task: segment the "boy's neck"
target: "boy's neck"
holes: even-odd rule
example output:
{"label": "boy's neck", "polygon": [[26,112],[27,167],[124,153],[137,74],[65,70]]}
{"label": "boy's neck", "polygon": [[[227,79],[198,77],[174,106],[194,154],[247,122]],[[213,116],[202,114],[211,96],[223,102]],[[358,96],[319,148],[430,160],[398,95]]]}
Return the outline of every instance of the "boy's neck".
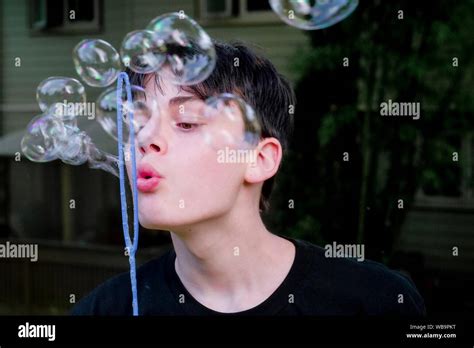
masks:
{"label": "boy's neck", "polygon": [[262,221],[260,215],[251,213],[246,215],[230,213],[218,220],[189,229],[185,232],[171,233],[175,251],[177,256],[175,266],[177,274],[186,288],[195,299],[207,307],[220,312],[238,312],[254,307],[270,296],[283,281],[292,266],[295,256],[295,246],[290,241],[274,235],[267,230]]}

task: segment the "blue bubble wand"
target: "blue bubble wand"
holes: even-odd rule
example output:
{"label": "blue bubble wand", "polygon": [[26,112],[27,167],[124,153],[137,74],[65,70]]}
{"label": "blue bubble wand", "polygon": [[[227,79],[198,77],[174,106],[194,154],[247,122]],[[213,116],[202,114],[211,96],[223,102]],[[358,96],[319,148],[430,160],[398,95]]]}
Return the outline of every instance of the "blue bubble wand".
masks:
{"label": "blue bubble wand", "polygon": [[[127,101],[132,102],[131,88],[129,78],[125,72],[121,72],[118,77],[116,93],[117,107],[118,146],[120,190],[122,221],[125,242],[129,255],[133,313],[134,317],[139,315],[137,289],[135,256],[138,244],[138,237],[139,233],[138,229],[137,192],[136,164],[135,151],[135,137],[134,132],[130,130],[130,145],[132,168],[131,174],[132,178],[133,213],[134,213],[134,225],[133,246],[130,238],[128,220],[126,196],[125,183],[125,177],[123,151],[124,151],[123,144],[122,91],[123,81],[125,82]],[[129,127],[133,130],[133,113],[130,109]]]}

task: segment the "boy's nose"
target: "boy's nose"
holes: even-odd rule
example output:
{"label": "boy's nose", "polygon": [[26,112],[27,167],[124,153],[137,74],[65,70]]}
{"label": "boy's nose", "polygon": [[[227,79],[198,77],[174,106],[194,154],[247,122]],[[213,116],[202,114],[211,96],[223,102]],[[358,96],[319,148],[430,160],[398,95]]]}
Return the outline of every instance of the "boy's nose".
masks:
{"label": "boy's nose", "polygon": [[161,152],[161,148],[160,145],[154,143],[144,144],[139,143],[139,149],[141,154],[144,155],[148,153],[159,152]]}
{"label": "boy's nose", "polygon": [[165,154],[167,147],[167,135],[164,134],[165,132],[162,127],[161,118],[157,117],[152,117],[142,129],[138,132],[136,140],[137,140],[137,146],[142,156],[149,154],[156,153]]}

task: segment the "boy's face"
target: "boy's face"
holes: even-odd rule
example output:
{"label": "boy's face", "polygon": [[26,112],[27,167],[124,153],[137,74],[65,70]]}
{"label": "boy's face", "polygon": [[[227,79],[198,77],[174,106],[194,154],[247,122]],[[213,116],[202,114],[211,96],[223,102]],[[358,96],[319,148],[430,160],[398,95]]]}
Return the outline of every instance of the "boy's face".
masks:
{"label": "boy's face", "polygon": [[[161,82],[161,92],[156,88],[154,79],[150,78],[144,87],[147,94],[147,103],[152,109],[152,116],[142,124],[146,125],[136,135],[136,152],[137,178],[140,178],[140,170],[149,165],[162,177],[157,179],[158,185],[147,189],[145,185],[139,185],[138,198],[139,220],[144,228],[170,230],[184,226],[188,227],[199,222],[219,217],[232,209],[242,189],[248,164],[244,163],[219,163],[218,158],[218,149],[209,145],[205,139],[205,133],[212,136],[212,126],[202,120],[194,120],[186,116],[183,110],[196,110],[204,103],[189,92],[182,91],[164,78]],[[130,179],[131,162],[126,160],[127,170]],[[156,103],[150,102],[150,97],[155,97]],[[144,182],[143,178],[138,180]]]}

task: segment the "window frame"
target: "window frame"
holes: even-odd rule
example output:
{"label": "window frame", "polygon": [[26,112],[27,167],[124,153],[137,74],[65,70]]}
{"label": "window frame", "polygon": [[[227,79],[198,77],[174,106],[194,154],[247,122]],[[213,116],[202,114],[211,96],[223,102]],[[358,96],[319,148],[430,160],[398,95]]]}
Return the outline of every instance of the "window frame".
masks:
{"label": "window frame", "polygon": [[210,13],[207,9],[208,0],[203,0],[198,2],[200,7],[199,10],[200,16],[202,19],[209,20],[228,18],[232,16],[232,0],[219,0],[221,1],[225,1],[226,6],[226,10],[225,12],[217,13]]}
{"label": "window frame", "polygon": [[[198,0],[199,5],[197,7],[197,17],[202,25],[209,27],[218,26],[227,26],[232,27],[232,26],[255,25],[285,25],[276,14],[270,9],[266,11],[247,11],[247,4],[249,0],[239,0],[239,13],[235,18],[231,15],[228,17],[221,16],[215,17],[208,17],[203,13],[203,9],[205,9],[207,0]],[[231,1],[226,2],[231,5]]]}
{"label": "window frame", "polygon": [[[38,0],[30,0],[30,6],[28,7],[29,15],[28,13],[29,22],[30,36],[66,35],[91,34],[99,34],[103,33],[103,25],[104,7],[103,0],[92,0],[94,5],[94,19],[91,21],[79,21],[75,23],[71,23],[69,20],[69,0],[63,0],[63,5],[64,9],[63,16],[63,22],[61,26],[50,28],[45,28],[47,24],[47,12],[43,20],[35,22],[33,11],[35,7],[32,3]],[[47,11],[46,2],[49,0],[40,0],[45,12]]]}

